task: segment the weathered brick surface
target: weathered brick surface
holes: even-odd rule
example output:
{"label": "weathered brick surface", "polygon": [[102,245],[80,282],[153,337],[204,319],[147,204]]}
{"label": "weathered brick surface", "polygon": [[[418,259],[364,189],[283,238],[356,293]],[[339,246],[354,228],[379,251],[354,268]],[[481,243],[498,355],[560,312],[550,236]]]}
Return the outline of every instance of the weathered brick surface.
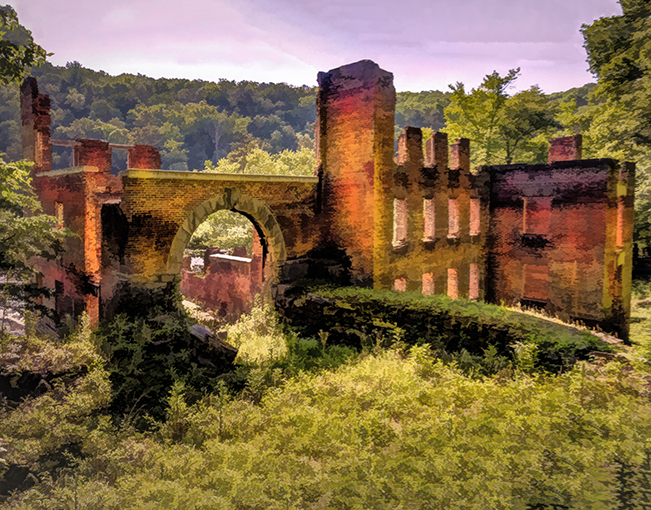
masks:
{"label": "weathered brick surface", "polygon": [[254,254],[251,258],[246,257],[246,249],[243,254],[230,257],[222,254],[211,254],[204,276],[185,269],[181,271],[180,291],[185,297],[202,304],[207,308],[216,312],[221,316],[229,316],[234,317],[246,312],[250,311],[255,295],[263,290],[264,282],[262,271],[262,266],[259,262],[259,256]]}
{"label": "weathered brick surface", "polygon": [[[544,307],[549,313],[594,324],[626,338],[630,311],[630,277],[632,269],[632,238],[634,167],[626,165],[627,172],[622,173],[619,165],[612,160],[562,161],[546,165],[509,165],[490,168],[492,181],[491,198],[491,238],[488,299],[514,304],[520,302]],[[622,211],[629,222],[621,233],[621,246],[616,243],[619,196],[623,199]],[[531,210],[526,205],[531,202],[541,204]],[[542,268],[546,268],[547,275],[544,279]]]}
{"label": "weathered brick surface", "polygon": [[551,140],[548,152],[548,163],[552,163],[560,161],[565,161],[578,160],[582,159],[582,134],[575,135],[566,137],[562,137]]}
{"label": "weathered brick surface", "polygon": [[[478,289],[479,297],[483,298],[485,286],[486,244],[489,214],[489,176],[486,171],[474,176],[469,170],[469,142],[464,138],[451,146],[452,158],[448,154],[447,136],[443,133],[435,133],[426,143],[426,155],[422,150],[422,134],[420,129],[407,126],[399,144],[399,162],[379,197],[380,207],[375,211],[379,219],[375,236],[378,249],[374,277],[375,288],[394,289],[396,280],[409,291],[444,294],[448,292],[450,270],[455,270],[455,295],[468,298],[470,291],[470,273],[471,263],[479,269],[481,283]],[[407,217],[406,238],[398,245],[392,244],[394,225],[392,202],[396,199],[406,202]],[[473,226],[479,230],[476,235],[470,235],[470,199],[479,199],[479,216]],[[458,209],[458,232],[450,232],[450,200],[454,201]],[[448,161],[456,166],[455,170],[449,170]]]}
{"label": "weathered brick surface", "polygon": [[51,134],[50,129],[51,120],[50,115],[50,100],[48,95],[39,94],[36,79],[29,76],[22,84],[20,89],[21,105],[21,119],[23,158],[34,162],[32,169],[32,175],[52,170],[52,149],[49,142]]}
{"label": "weathered brick surface", "polygon": [[128,149],[127,160],[127,168],[132,169],[161,169],[161,156],[159,150],[152,146],[136,144],[133,148]]}
{"label": "weathered brick surface", "polygon": [[109,143],[102,140],[84,139],[78,139],[75,141],[79,144],[73,147],[73,166],[93,166],[98,168],[99,172],[104,173],[110,173],[111,169],[112,155]]}
{"label": "weathered brick surface", "polygon": [[[320,243],[320,233],[309,220],[314,217],[316,179],[306,178],[293,178],[270,180],[248,179],[212,174],[194,174],[190,172],[162,172],[154,173],[127,171],[122,176],[124,191],[122,207],[129,222],[129,241],[127,245],[127,265],[132,273],[146,279],[155,279],[182,262],[182,252],[194,231],[207,216],[221,209],[233,210],[244,214],[254,223],[269,254],[277,263],[302,255]],[[288,228],[279,229],[282,224],[286,224]]]}
{"label": "weathered brick surface", "polygon": [[372,284],[375,251],[374,246],[376,192],[383,175],[389,174],[393,166],[393,131],[395,100],[395,91],[392,81],[392,74],[381,69],[372,61],[362,61],[323,73],[319,73],[318,78],[320,88],[317,101],[319,162],[323,170],[323,212],[327,219],[326,242],[345,250],[351,261],[353,278],[356,282],[367,285]]}
{"label": "weathered brick surface", "polygon": [[102,207],[105,203],[119,199],[121,192],[121,182],[112,175],[100,173],[96,167],[79,167],[63,171],[39,172],[33,180],[34,187],[43,206],[44,213],[55,216],[57,213],[55,204],[61,204],[64,225],[75,235],[67,238],[60,263],[41,261],[40,267],[45,276],[45,285],[55,289],[55,280],[64,283],[57,308],[60,314],[71,314],[80,313],[85,307],[95,322],[99,316],[99,288],[103,268],[101,260],[102,254],[102,228],[100,220]]}

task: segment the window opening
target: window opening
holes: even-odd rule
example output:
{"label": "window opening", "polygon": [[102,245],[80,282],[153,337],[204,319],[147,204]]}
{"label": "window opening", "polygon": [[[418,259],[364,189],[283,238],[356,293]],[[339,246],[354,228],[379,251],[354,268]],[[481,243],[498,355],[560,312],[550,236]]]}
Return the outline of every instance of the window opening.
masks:
{"label": "window opening", "polygon": [[470,235],[472,236],[479,235],[480,231],[480,200],[476,198],[470,198]]}
{"label": "window opening", "polygon": [[453,299],[458,299],[458,272],[456,268],[448,268],[447,273],[447,296]]}
{"label": "window opening", "polygon": [[457,199],[448,199],[448,238],[456,238],[460,236],[459,204]]}
{"label": "window opening", "polygon": [[406,199],[401,200],[399,199],[394,199],[393,224],[393,245],[396,247],[406,244],[407,240],[408,213],[407,208],[407,203]]}
{"label": "window opening", "polygon": [[422,295],[435,295],[435,284],[434,273],[430,272],[431,273],[426,273],[422,275]]}
{"label": "window opening", "polygon": [[64,224],[64,208],[63,203],[59,202],[54,202],[54,215],[57,221],[57,226],[61,228]]}
{"label": "window opening", "polygon": [[402,278],[394,280],[394,290],[396,291],[405,292],[407,289],[407,282],[406,278]]}
{"label": "window opening", "polygon": [[435,240],[435,199],[423,199],[423,213],[424,217],[423,236],[424,240]]}
{"label": "window opening", "polygon": [[469,271],[469,299],[479,299],[479,269],[478,264],[471,263]]}

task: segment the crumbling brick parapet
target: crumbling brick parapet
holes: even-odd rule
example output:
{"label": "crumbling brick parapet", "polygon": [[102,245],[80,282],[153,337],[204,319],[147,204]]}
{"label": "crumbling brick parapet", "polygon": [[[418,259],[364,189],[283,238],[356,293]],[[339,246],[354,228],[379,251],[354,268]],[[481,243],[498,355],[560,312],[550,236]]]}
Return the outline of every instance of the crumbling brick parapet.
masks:
{"label": "crumbling brick parapet", "polygon": [[461,170],[465,172],[470,172],[470,140],[466,138],[455,139],[455,143],[450,146],[450,170]]}
{"label": "crumbling brick parapet", "polygon": [[548,163],[553,163],[559,161],[565,161],[578,160],[582,159],[582,135],[578,134],[573,136],[561,137],[550,140],[550,144],[548,154]]}
{"label": "crumbling brick parapet", "polygon": [[35,162],[31,174],[35,174],[52,170],[52,150],[50,142],[51,133],[50,129],[51,119],[49,114],[50,108],[50,97],[44,94],[39,94],[36,79],[32,77],[27,77],[20,86],[21,106],[21,117],[23,148],[23,158]]}
{"label": "crumbling brick parapet", "polygon": [[100,172],[107,173],[111,172],[112,158],[110,144],[102,140],[84,139],[77,139],[78,145],[73,146],[73,166],[94,166],[98,168]]}
{"label": "crumbling brick parapet", "polygon": [[132,169],[161,169],[161,156],[159,151],[155,147],[147,145],[140,145],[138,144],[128,150],[127,163],[127,168]]}

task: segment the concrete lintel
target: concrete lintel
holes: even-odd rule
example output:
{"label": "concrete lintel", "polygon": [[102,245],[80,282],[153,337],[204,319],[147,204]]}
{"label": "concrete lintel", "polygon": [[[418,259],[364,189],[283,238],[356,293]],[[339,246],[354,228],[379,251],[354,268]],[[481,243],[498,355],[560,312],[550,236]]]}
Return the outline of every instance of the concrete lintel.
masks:
{"label": "concrete lintel", "polygon": [[87,173],[99,173],[99,168],[94,166],[79,166],[58,170],[54,170],[46,172],[39,173],[34,176],[36,177],[56,177]]}
{"label": "concrete lintel", "polygon": [[234,174],[203,172],[178,171],[170,170],[151,170],[129,169],[120,173],[122,177],[137,179],[163,179],[186,180],[220,181],[253,182],[287,182],[313,184],[318,184],[318,177],[314,176],[267,175],[261,174]]}
{"label": "concrete lintel", "polygon": [[81,143],[73,140],[56,140],[50,139],[49,143],[54,146],[64,146],[73,147],[81,145]]}

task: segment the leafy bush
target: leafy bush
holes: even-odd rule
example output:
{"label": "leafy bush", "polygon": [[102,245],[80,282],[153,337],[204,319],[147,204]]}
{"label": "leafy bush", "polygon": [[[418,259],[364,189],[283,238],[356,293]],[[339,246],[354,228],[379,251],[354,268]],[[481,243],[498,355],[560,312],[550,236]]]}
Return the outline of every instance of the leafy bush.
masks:
{"label": "leafy bush", "polygon": [[225,359],[212,345],[203,342],[192,336],[189,329],[193,322],[180,306],[181,298],[171,285],[164,289],[156,291],[134,288],[122,292],[126,296],[117,309],[117,313],[113,319],[100,325],[96,333],[97,342],[108,359],[107,367],[109,371],[112,387],[111,411],[114,417],[141,428],[146,427],[150,421],[147,417],[161,420],[165,415],[165,404],[168,393],[176,382],[184,383],[189,396],[196,400],[202,395],[215,389],[219,377],[232,369],[230,361]]}
{"label": "leafy bush", "polygon": [[[4,384],[6,378],[24,384],[13,392],[4,392],[0,407],[0,443],[3,453],[0,463],[0,496],[16,488],[37,480],[36,476],[62,469],[69,464],[70,458],[83,450],[83,441],[105,420],[97,415],[108,406],[111,397],[109,379],[102,356],[92,338],[88,317],[84,314],[74,330],[62,340],[54,342],[52,338],[38,338],[29,329],[25,337],[4,336],[0,345],[0,376]],[[17,392],[20,398],[8,398]],[[32,381],[41,382],[37,385],[28,385]]]}

